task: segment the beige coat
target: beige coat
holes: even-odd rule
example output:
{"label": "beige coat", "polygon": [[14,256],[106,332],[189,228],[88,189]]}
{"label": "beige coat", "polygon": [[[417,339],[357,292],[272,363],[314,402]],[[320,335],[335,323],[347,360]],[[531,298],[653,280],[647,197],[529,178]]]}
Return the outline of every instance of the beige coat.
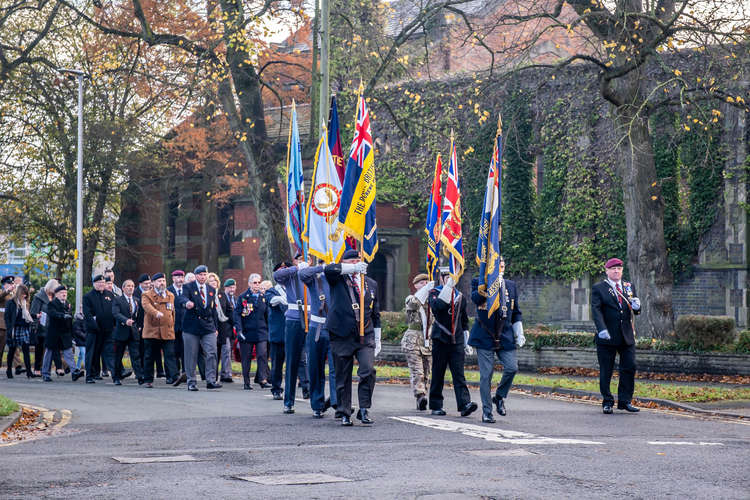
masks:
{"label": "beige coat", "polygon": [[[174,295],[167,290],[165,293],[167,297],[162,297],[153,290],[150,290],[142,294],[141,303],[144,310],[144,324],[141,338],[148,339],[175,340],[175,335],[174,328],[175,318]],[[161,312],[164,316],[157,318],[157,312]]]}

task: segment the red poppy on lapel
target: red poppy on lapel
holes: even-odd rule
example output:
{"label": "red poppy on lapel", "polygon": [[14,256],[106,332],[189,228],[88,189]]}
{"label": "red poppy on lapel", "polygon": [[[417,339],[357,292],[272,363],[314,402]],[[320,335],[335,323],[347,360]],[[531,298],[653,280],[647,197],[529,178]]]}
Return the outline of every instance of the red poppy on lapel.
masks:
{"label": "red poppy on lapel", "polygon": [[214,293],[213,295],[213,292],[209,292],[209,296],[212,297],[213,297]]}

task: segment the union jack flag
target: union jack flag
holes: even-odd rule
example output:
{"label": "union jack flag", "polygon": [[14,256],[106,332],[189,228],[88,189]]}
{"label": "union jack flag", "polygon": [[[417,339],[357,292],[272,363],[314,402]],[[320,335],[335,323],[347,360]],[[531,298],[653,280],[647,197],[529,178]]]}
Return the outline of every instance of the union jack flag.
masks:
{"label": "union jack flag", "polygon": [[462,230],[461,199],[454,137],[451,136],[450,162],[445,193],[443,200],[442,217],[442,230],[441,239],[444,254],[449,256],[450,273],[456,283],[464,271],[464,260],[462,244]]}

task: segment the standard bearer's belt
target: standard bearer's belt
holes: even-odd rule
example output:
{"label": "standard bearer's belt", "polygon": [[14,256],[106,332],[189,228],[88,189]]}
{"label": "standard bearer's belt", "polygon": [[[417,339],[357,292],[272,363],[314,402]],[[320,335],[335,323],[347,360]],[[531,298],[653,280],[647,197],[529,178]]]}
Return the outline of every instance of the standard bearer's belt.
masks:
{"label": "standard bearer's belt", "polygon": [[[288,309],[291,310],[306,310],[304,305],[299,305],[295,303],[289,303],[288,305]],[[308,304],[307,309],[308,311],[310,306]]]}

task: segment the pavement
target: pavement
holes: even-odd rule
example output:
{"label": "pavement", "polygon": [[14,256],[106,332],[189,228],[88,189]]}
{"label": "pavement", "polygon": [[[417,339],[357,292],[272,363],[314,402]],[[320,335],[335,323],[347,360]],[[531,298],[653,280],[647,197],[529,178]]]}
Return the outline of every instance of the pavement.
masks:
{"label": "pavement", "polygon": [[[184,498],[244,496],[263,498],[523,498],[680,497],[703,498],[750,498],[750,425],[745,421],[643,409],[638,415],[619,411],[605,416],[597,403],[511,393],[507,403],[509,413],[494,424],[482,424],[480,410],[466,419],[457,415],[452,390],[445,390],[447,418],[417,411],[408,386],[377,384],[372,411],[375,425],[342,428],[329,411],[324,419],[313,419],[307,400],[297,400],[295,415],[283,415],[281,401],[273,401],[268,390],[243,391],[241,383],[226,384],[222,390],[191,392],[159,383],[151,390],[140,387],[130,378],[120,388],[106,382],[88,385],[65,378],[51,383],[22,379],[0,379],[0,394],[67,417],[59,419],[47,437],[0,447],[0,498]],[[479,393],[472,388],[472,398],[479,403]]]}

